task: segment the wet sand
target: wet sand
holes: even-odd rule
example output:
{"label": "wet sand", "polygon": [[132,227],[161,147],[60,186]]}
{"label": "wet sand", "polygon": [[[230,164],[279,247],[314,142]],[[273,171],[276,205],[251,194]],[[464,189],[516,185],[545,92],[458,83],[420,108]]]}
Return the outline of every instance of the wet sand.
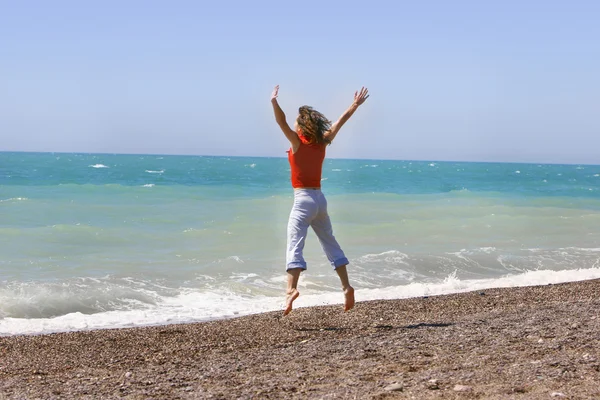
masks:
{"label": "wet sand", "polygon": [[198,398],[247,399],[333,399],[438,399],[600,399],[600,279],[574,283],[522,288],[496,289],[459,294],[402,300],[360,302],[359,290],[355,309],[344,314],[341,305],[295,309],[287,318],[277,312],[204,323],[0,338],[0,399],[68,398],[193,399]]}

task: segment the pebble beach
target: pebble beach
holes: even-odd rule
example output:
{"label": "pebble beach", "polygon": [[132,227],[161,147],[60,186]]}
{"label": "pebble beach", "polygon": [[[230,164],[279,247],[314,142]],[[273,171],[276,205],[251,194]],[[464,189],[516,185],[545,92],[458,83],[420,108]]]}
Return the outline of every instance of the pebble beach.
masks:
{"label": "pebble beach", "polygon": [[72,332],[32,336],[21,335],[0,337],[0,399],[97,399],[101,398],[156,399],[332,399],[476,399],[600,399],[600,279],[565,284],[499,289],[399,300],[358,302],[354,310],[344,313],[339,305],[295,309],[287,318],[276,312],[201,323]]}

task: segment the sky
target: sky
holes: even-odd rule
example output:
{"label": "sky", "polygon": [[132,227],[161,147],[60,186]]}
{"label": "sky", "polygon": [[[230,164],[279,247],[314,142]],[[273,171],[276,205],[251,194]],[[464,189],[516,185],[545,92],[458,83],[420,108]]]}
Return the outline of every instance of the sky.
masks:
{"label": "sky", "polygon": [[279,101],[291,126],[300,105],[310,105],[335,121],[352,102],[354,91],[366,85],[372,95],[343,128],[328,150],[328,157],[381,159],[527,162],[600,164],[600,1],[488,1],[269,1],[161,1],[143,0],[66,1],[0,0],[0,151],[180,154],[284,157],[289,144],[275,123],[269,97],[275,84],[280,84]]}

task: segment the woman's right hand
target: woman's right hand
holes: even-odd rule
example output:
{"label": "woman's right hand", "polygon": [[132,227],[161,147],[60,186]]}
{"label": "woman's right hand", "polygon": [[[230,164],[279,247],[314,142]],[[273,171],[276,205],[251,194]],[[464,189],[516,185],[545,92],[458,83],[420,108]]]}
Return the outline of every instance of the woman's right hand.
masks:
{"label": "woman's right hand", "polygon": [[278,95],[279,85],[276,85],[272,93],[271,97],[271,101],[275,101],[277,99]]}

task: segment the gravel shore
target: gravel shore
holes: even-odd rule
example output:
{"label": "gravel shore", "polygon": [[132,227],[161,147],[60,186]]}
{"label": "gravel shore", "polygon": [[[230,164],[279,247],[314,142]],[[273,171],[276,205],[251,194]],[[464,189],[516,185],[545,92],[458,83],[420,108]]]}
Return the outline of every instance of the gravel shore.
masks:
{"label": "gravel shore", "polygon": [[600,279],[555,285],[488,290],[458,294],[400,300],[359,302],[353,311],[344,313],[339,305],[296,309],[286,318],[278,312],[203,323],[113,330],[102,330],[34,336],[0,337],[0,399],[98,399],[102,398],[161,399],[217,398],[222,399],[334,399],[438,399],[600,399]]}

